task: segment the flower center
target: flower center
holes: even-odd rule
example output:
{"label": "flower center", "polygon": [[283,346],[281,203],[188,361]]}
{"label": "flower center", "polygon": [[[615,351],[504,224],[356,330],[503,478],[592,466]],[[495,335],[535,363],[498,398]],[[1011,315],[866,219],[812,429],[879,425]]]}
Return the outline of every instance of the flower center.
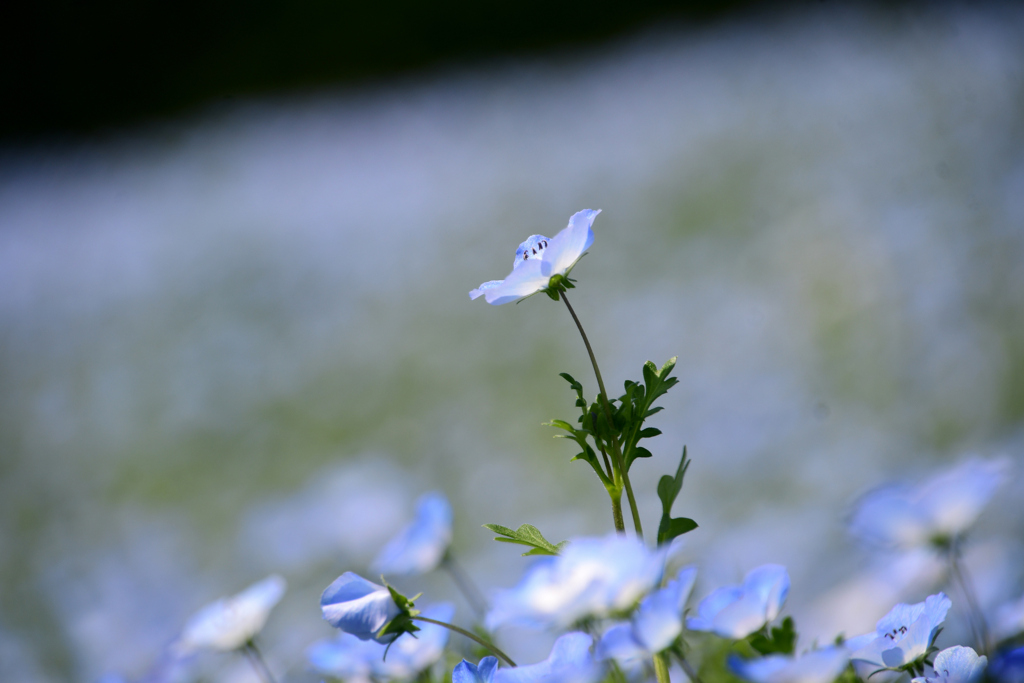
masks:
{"label": "flower center", "polygon": [[901,636],[907,633],[907,626],[902,626],[893,629],[891,633],[887,633],[883,636],[891,640],[896,640],[898,636]]}
{"label": "flower center", "polygon": [[533,259],[540,258],[544,249],[548,248],[549,238],[542,235],[532,235],[520,244],[516,252],[513,268],[517,267],[522,263],[528,260]]}

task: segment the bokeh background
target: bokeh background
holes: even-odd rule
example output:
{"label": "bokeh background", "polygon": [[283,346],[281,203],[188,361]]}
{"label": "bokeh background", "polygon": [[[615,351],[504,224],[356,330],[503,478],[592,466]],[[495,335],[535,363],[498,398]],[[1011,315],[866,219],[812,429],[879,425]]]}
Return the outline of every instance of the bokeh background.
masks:
{"label": "bokeh background", "polygon": [[[436,13],[380,7],[357,15],[308,3],[295,9],[129,9],[114,2],[88,9],[42,3],[6,29],[23,41],[5,41],[6,104],[0,141],[0,680],[39,682],[147,676],[195,609],[277,571],[291,584],[261,639],[270,663],[287,680],[315,680],[303,665],[302,649],[331,632],[319,615],[318,593],[343,570],[363,571],[383,542],[408,519],[418,493],[442,489],[456,506],[456,554],[485,590],[513,584],[528,562],[479,525],[534,523],[554,540],[611,529],[605,494],[593,474],[542,421],[574,417],[571,392],[557,373],[567,370],[596,392],[582,344],[565,309],[543,297],[497,308],[467,299],[468,289],[509,272],[515,246],[530,233],[555,234],[579,208],[601,208],[593,249],[577,268],[574,300],[612,388],[677,354],[679,383],[651,423],[664,431],[632,475],[647,528],[657,525],[656,479],[674,469],[684,443],[694,461],[676,511],[698,521],[679,558],[701,565],[697,597],[762,562],[784,562],[794,579],[788,606],[806,643],[868,630],[895,600],[919,600],[942,583],[929,557],[881,557],[850,540],[844,526],[856,497],[887,480],[918,481],[970,455],[1009,460],[1010,477],[980,521],[967,561],[990,608],[1022,592],[1024,520],[1020,473],[1024,448],[1024,11],[1013,5],[639,4],[632,11],[565,4],[544,18],[446,4]],[[210,655],[177,675],[215,680],[252,681],[246,662]],[[543,658],[550,636],[510,631],[498,635],[526,661]],[[398,584],[429,599],[458,598],[446,576],[427,576]],[[946,638],[967,633],[955,610]]]}

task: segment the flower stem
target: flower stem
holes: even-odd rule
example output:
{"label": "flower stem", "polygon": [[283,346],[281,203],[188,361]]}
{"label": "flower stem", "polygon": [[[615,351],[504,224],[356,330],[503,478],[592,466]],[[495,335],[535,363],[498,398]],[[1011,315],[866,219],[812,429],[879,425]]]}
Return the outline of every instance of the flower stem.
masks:
{"label": "flower stem", "polygon": [[971,583],[959,560],[959,549],[954,542],[948,550],[948,559],[953,580],[957,583],[959,588],[965,599],[968,609],[968,621],[979,648],[979,654],[985,654],[988,649],[988,636],[985,618],[981,610]]}
{"label": "flower stem", "polygon": [[656,653],[653,657],[654,668],[656,679],[658,683],[670,683],[670,678],[667,657],[664,653]]}
{"label": "flower stem", "polygon": [[[561,297],[572,317],[580,333],[592,363],[599,389],[601,398],[609,428],[613,428],[613,423],[609,400],[596,358],[586,334],[564,291],[561,291]],[[626,491],[637,535],[642,539],[643,535],[642,525],[636,503],[628,473],[624,465],[617,439],[613,436],[611,440],[612,459],[616,469],[620,475]],[[615,527],[619,532],[624,531],[624,526],[620,523]],[[613,518],[614,516],[615,502],[613,498]]]}
{"label": "flower stem", "polygon": [[455,560],[449,549],[442,560],[441,567],[449,574],[459,590],[466,599],[478,619],[483,619],[486,612],[486,601],[482,594],[470,577]]}
{"label": "flower stem", "polygon": [[441,626],[466,637],[481,645],[498,657],[513,667],[517,666],[509,657],[494,645],[482,639],[476,635],[466,630],[454,625],[445,622],[422,616],[413,616],[412,620],[435,624]]}
{"label": "flower stem", "polygon": [[275,679],[259,650],[253,641],[249,640],[242,648],[257,674],[266,683],[276,683]]}

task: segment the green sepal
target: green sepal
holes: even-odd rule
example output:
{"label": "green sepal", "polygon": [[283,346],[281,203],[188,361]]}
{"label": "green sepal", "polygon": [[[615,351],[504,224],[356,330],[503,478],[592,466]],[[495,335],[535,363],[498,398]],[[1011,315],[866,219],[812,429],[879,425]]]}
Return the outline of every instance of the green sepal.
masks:
{"label": "green sepal", "polygon": [[671,509],[682,488],[685,475],[689,465],[686,448],[684,445],[682,456],[678,467],[675,476],[663,475],[659,481],[657,488],[658,496],[662,504],[662,514],[658,531],[658,546],[668,543],[678,536],[682,535],[699,527],[695,521],[686,517],[672,518]]}
{"label": "green sepal", "polygon": [[546,540],[537,528],[529,524],[523,524],[516,530],[496,524],[484,524],[483,527],[501,535],[493,539],[500,542],[519,544],[533,548],[522,556],[533,555],[558,555],[560,551],[569,541],[564,541],[554,544]]}
{"label": "green sepal", "polygon": [[379,639],[390,634],[397,634],[396,638],[405,633],[415,633],[421,629],[413,623],[412,618],[420,614],[419,610],[414,609],[414,601],[420,597],[421,593],[409,598],[400,593],[382,577],[383,582],[395,603],[401,611],[378,631],[375,638]]}
{"label": "green sepal", "polygon": [[764,630],[749,637],[749,644],[762,655],[776,654],[793,655],[798,635],[795,629],[792,617],[787,616],[779,626]]}

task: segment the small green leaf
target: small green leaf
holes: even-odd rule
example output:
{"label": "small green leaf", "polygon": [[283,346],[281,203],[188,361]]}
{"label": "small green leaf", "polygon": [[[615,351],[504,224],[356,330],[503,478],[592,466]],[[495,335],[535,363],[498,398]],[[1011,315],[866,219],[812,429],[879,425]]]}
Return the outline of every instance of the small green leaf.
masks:
{"label": "small green leaf", "polygon": [[770,636],[763,633],[758,633],[749,638],[750,645],[763,655],[776,654],[783,654],[790,655],[794,652],[797,636],[792,617],[788,616],[782,621],[781,625],[770,629]]}
{"label": "small green leaf", "polygon": [[663,475],[660,479],[657,486],[657,493],[662,505],[662,516],[658,531],[658,544],[662,545],[669,542],[676,537],[689,532],[698,527],[694,520],[687,518],[672,518],[671,509],[682,488],[686,472],[689,466],[685,445],[675,476]]}
{"label": "small green leaf", "polygon": [[561,549],[568,541],[563,541],[557,544],[553,544],[546,540],[537,528],[528,524],[524,524],[514,531],[506,527],[495,524],[483,524],[484,527],[501,535],[494,540],[501,542],[531,546],[533,549],[522,555],[557,555]]}

